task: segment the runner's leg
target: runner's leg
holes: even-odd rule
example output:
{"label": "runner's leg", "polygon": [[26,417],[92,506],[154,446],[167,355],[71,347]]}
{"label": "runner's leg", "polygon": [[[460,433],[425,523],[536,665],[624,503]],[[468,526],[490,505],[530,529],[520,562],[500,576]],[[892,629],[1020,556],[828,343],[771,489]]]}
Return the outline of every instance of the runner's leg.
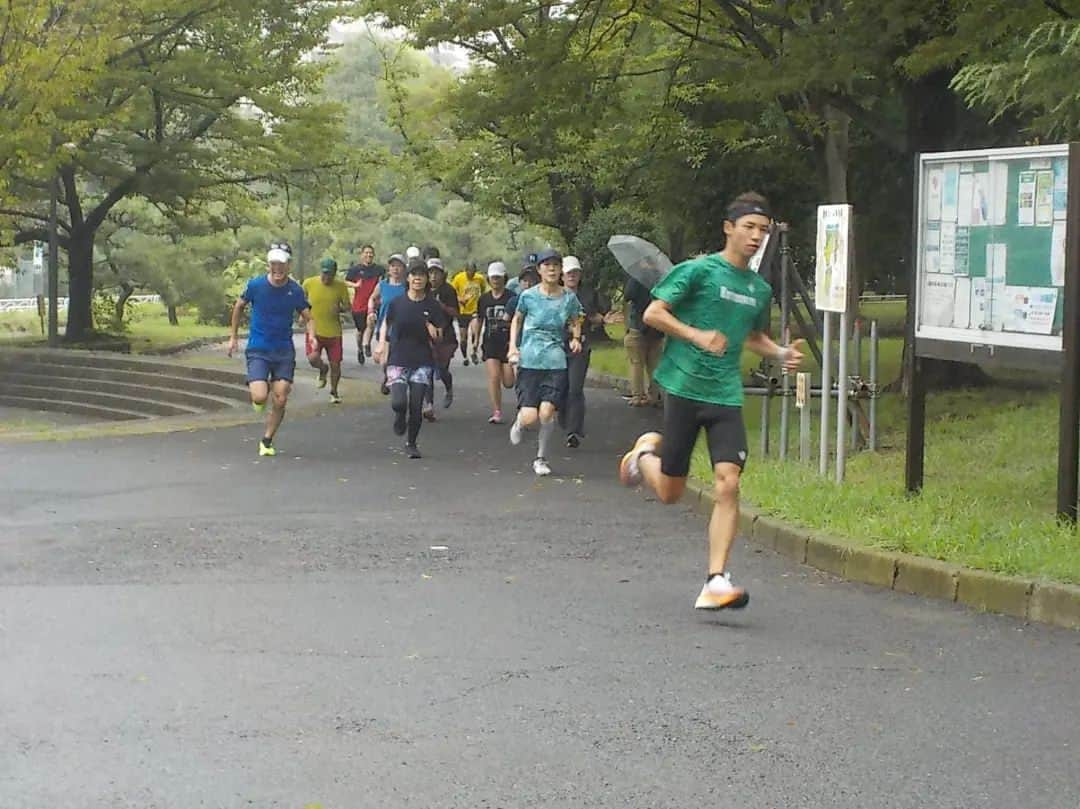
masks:
{"label": "runner's leg", "polygon": [[268,444],[272,442],[275,435],[284,419],[288,397],[292,384],[289,380],[277,379],[270,384],[271,402],[271,407],[266,420],[266,428],[264,434],[264,442]]}
{"label": "runner's leg", "polygon": [[269,384],[265,381],[251,381],[248,386],[252,404],[257,408],[264,407],[269,396]]}
{"label": "runner's leg", "polygon": [[538,433],[538,448],[537,457],[545,460],[548,456],[548,450],[550,443],[551,437],[555,431],[556,425],[556,409],[554,404],[547,401],[542,402],[538,411],[540,426]]}
{"label": "runner's leg", "polygon": [[726,572],[729,554],[737,532],[739,509],[739,493],[741,469],[737,464],[722,462],[714,465],[714,503],[708,527],[709,549],[709,564],[708,571],[710,575]]}
{"label": "runner's leg", "polygon": [[[394,415],[393,429],[396,435],[404,435],[407,429],[408,411],[408,384],[407,375],[399,374],[395,370],[395,378],[389,386],[391,405]],[[388,366],[384,365],[384,373],[387,373]]]}
{"label": "runner's leg", "polygon": [[567,445],[575,448],[580,439],[584,434],[584,427],[586,411],[585,383],[592,353],[586,349],[579,353],[568,355],[568,389],[565,410],[564,427],[567,434]]}
{"label": "runner's leg", "polygon": [[367,356],[371,356],[371,344],[374,333],[374,328],[376,317],[374,314],[369,314],[366,319],[366,325],[363,334],[363,340],[364,352]]}
{"label": "runner's leg", "polygon": [[489,400],[491,405],[493,417],[497,414],[501,417],[502,397],[502,390],[501,388],[503,363],[497,359],[489,359],[484,360],[485,368],[487,375],[487,381]]}
{"label": "runner's leg", "polygon": [[433,386],[413,381],[408,383],[408,411],[407,434],[407,445],[415,448],[418,435],[422,426],[424,402],[427,392]]}

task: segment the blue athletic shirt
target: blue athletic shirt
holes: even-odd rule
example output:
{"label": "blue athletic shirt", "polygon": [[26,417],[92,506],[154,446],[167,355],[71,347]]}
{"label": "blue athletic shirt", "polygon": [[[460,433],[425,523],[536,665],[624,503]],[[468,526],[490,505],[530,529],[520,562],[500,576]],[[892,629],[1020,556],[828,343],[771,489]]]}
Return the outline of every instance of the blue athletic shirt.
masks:
{"label": "blue athletic shirt", "polygon": [[407,283],[403,281],[401,284],[394,284],[387,280],[381,280],[379,284],[380,307],[378,312],[375,329],[377,334],[380,327],[387,314],[390,304],[407,291]]}
{"label": "blue athletic shirt", "polygon": [[269,351],[293,351],[292,328],[296,313],[311,307],[302,288],[290,277],[283,286],[277,287],[271,284],[267,276],[263,275],[249,281],[242,295],[242,299],[250,304],[252,308],[247,346],[248,350]]}
{"label": "blue athletic shirt", "polygon": [[516,312],[524,316],[521,333],[520,356],[520,367],[527,369],[550,370],[562,370],[567,368],[567,359],[564,347],[564,337],[566,330],[573,319],[583,316],[584,312],[576,295],[572,292],[561,287],[553,297],[544,293],[541,285],[536,285],[517,296]]}

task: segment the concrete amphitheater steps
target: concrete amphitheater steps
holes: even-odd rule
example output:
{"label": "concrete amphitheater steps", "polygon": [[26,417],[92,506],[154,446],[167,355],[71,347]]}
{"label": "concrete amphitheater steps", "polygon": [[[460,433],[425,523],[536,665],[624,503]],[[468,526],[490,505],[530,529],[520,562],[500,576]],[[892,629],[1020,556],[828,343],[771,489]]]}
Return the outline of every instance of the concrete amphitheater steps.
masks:
{"label": "concrete amphitheater steps", "polygon": [[140,399],[147,399],[190,408],[194,411],[216,411],[230,408],[247,399],[243,391],[233,396],[233,391],[216,383],[200,383],[213,390],[213,395],[192,390],[193,381],[179,377],[141,373],[124,373],[118,380],[112,372],[99,369],[80,369],[63,367],[53,369],[49,372],[5,369],[3,373],[3,390],[15,393],[20,388],[46,388],[57,390],[80,392],[88,389],[97,392]]}
{"label": "concrete amphitheater steps", "polygon": [[0,404],[29,409],[69,413],[95,420],[117,421],[175,416],[189,416],[232,409],[249,400],[243,375],[232,371],[198,367],[99,352],[30,349],[0,352]]}

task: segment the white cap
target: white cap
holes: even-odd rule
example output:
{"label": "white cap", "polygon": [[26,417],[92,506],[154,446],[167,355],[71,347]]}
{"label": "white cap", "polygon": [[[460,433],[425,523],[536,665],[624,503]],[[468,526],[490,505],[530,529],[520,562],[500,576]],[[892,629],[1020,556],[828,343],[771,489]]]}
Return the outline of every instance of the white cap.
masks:
{"label": "white cap", "polygon": [[291,260],[291,254],[286,250],[279,248],[273,248],[268,251],[267,258],[267,263],[272,263],[276,262],[283,263],[289,263]]}
{"label": "white cap", "polygon": [[507,269],[504,263],[500,261],[497,261],[490,263],[487,269],[487,274],[489,277],[494,276],[507,276]]}
{"label": "white cap", "polygon": [[431,258],[427,259],[426,266],[430,269],[434,269],[436,268],[441,270],[445,268],[440,258],[436,257]]}
{"label": "white cap", "polygon": [[418,247],[414,246],[409,246],[406,251],[407,258],[416,258],[420,257],[420,251]]}
{"label": "white cap", "polygon": [[562,269],[564,273],[575,270],[582,271],[582,266],[579,259],[571,254],[563,258],[563,262]]}

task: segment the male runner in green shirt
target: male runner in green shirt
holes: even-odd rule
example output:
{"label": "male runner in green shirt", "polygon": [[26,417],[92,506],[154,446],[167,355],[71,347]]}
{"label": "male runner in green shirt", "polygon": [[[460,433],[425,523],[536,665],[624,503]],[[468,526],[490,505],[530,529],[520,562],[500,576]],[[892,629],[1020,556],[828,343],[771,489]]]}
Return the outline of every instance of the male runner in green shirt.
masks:
{"label": "male runner in green shirt", "polygon": [[633,486],[644,482],[665,505],[677,502],[684,492],[694,446],[700,429],[705,429],[714,475],[714,506],[708,528],[709,546],[708,578],[694,606],[698,609],[740,608],[748,604],[749,592],[731,582],[725,565],[737,530],[739,481],[749,451],[741,411],[743,396],[741,357],[744,346],[764,357],[778,359],[789,372],[797,368],[803,357],[798,342],[788,347],[780,346],[767,336],[772,294],[770,285],[748,266],[768,232],[772,221],[765,198],[752,192],[738,196],[727,209],[724,224],[726,243],[722,252],[679,263],[651,292],[655,299],[645,311],[644,322],[669,337],[654,379],[665,392],[664,433],[645,432],[620,462],[619,475],[624,485]]}

